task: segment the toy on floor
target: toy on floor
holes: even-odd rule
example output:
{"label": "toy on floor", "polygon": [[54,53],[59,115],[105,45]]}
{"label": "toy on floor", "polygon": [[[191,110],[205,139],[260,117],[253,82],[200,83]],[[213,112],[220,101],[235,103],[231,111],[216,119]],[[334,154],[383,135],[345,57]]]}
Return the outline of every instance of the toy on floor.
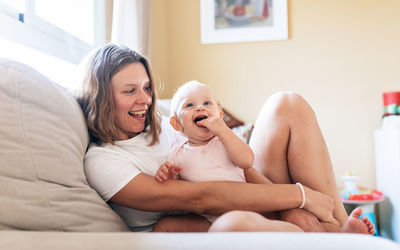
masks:
{"label": "toy on floor", "polygon": [[373,189],[369,189],[357,185],[357,182],[360,178],[360,176],[355,175],[352,173],[346,173],[346,175],[342,176],[342,180],[344,181],[344,187],[342,191],[341,189],[341,196],[343,200],[354,201],[378,201],[383,199],[383,194],[377,190]]}

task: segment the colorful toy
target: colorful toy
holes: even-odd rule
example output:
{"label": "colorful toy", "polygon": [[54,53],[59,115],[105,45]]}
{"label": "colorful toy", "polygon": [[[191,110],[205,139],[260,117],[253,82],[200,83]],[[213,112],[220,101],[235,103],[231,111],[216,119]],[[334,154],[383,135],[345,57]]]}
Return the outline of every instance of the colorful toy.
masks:
{"label": "colorful toy", "polygon": [[378,201],[383,199],[383,193],[377,190],[373,189],[367,189],[364,187],[358,186],[358,191],[357,193],[353,193],[346,190],[342,190],[341,192],[341,196],[343,200],[354,201]]}

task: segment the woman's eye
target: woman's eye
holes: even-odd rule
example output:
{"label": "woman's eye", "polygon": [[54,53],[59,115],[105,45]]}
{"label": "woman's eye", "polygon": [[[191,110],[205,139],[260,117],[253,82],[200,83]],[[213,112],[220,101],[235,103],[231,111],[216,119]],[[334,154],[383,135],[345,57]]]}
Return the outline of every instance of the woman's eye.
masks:
{"label": "woman's eye", "polygon": [[131,89],[130,89],[124,92],[128,93],[132,93],[136,90],[133,88]]}
{"label": "woman's eye", "polygon": [[151,92],[152,91],[152,87],[151,86],[147,86],[146,88],[145,86],[145,90]]}

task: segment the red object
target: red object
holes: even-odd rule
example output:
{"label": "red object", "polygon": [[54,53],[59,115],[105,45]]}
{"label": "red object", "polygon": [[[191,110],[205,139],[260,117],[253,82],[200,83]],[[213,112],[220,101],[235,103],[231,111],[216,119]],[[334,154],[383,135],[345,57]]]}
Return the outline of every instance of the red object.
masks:
{"label": "red object", "polygon": [[264,2],[263,17],[266,18],[269,16],[268,0],[265,0]]}
{"label": "red object", "polygon": [[242,5],[235,5],[234,7],[233,14],[234,12],[234,16],[244,16],[245,14],[245,7]]}
{"label": "red object", "polygon": [[382,198],[383,194],[383,193],[376,190],[372,190],[370,194],[351,194],[348,199],[349,200],[378,200]]}
{"label": "red object", "polygon": [[394,104],[400,105],[400,92],[396,92],[398,91],[394,92],[387,92],[383,93],[383,97],[384,105],[385,106],[389,105]]}

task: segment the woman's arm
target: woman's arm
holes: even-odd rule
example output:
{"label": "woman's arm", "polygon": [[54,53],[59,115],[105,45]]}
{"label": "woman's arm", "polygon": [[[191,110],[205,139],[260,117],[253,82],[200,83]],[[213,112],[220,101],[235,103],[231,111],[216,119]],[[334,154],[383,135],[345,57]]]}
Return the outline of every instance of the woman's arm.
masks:
{"label": "woman's arm", "polygon": [[[298,207],[302,201],[302,197],[300,189],[296,185],[290,184],[279,184],[271,185],[242,183],[238,182],[210,182],[194,183],[177,180],[169,180],[163,183],[159,183],[154,177],[144,174],[139,174],[109,200],[127,207],[143,210],[154,211],[170,211],[183,210],[201,214],[212,214],[219,215],[228,211],[235,210],[243,210],[259,212],[267,212],[288,209]],[[305,209],[315,215],[322,221],[337,223],[332,215],[333,205],[331,198],[321,193],[317,192],[305,187],[307,199]]]}
{"label": "woman's arm", "polygon": [[208,117],[210,118],[199,121],[198,123],[206,127],[217,136],[218,136],[220,140],[223,144],[232,162],[237,166],[243,169],[249,168],[253,166],[254,158],[254,154],[250,146],[240,139],[224,122],[221,117]]}
{"label": "woman's arm", "polygon": [[[293,208],[290,209],[279,211],[279,215],[281,220],[292,223],[298,226],[306,232],[327,232],[319,221],[318,218],[309,212],[303,209]],[[244,170],[246,181],[250,183],[267,184],[273,184],[268,178],[263,175],[253,168],[249,168]]]}

